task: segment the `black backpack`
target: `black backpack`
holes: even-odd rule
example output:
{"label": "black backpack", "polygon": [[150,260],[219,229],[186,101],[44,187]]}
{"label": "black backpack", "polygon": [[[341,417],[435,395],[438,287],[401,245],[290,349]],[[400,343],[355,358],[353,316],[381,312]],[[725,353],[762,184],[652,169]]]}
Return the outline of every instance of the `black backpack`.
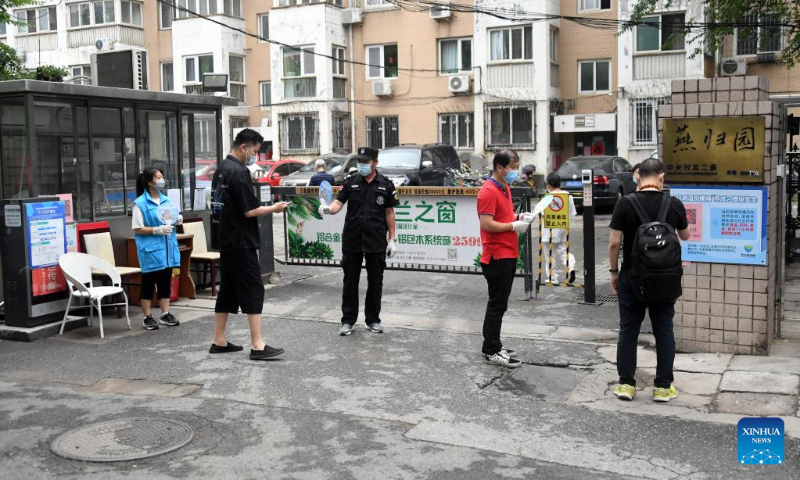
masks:
{"label": "black backpack", "polygon": [[680,241],[673,226],[665,222],[671,202],[670,193],[664,192],[658,215],[654,222],[649,219],[640,201],[634,193],[625,197],[631,204],[641,223],[636,232],[632,248],[630,279],[637,299],[648,304],[665,304],[674,303],[682,294],[681,282],[683,273]]}

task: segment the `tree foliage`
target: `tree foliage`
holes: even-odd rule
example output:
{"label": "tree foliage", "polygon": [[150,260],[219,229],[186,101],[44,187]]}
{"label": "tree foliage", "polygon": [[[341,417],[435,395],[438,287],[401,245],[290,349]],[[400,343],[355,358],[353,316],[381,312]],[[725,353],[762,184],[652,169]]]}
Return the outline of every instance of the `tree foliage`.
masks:
{"label": "tree foliage", "polygon": [[[687,41],[704,38],[704,45],[695,49],[694,55],[721,50],[727,37],[733,35],[738,26],[745,35],[754,33],[758,20],[768,13],[777,15],[783,37],[781,54],[783,60],[791,67],[800,60],[800,2],[787,0],[690,0],[689,1],[702,1],[704,18],[698,19],[687,19]],[[645,17],[656,12],[669,9],[670,6],[683,3],[687,0],[629,0],[633,4],[629,14],[631,22],[622,27],[622,31],[630,29]]]}
{"label": "tree foliage", "polygon": [[19,25],[21,23],[12,14],[12,9],[18,8],[31,5],[36,5],[40,3],[35,0],[0,0],[0,23]]}
{"label": "tree foliage", "polygon": [[7,80],[28,79],[33,78],[33,74],[24,68],[22,62],[13,48],[3,43],[0,43],[0,81]]}

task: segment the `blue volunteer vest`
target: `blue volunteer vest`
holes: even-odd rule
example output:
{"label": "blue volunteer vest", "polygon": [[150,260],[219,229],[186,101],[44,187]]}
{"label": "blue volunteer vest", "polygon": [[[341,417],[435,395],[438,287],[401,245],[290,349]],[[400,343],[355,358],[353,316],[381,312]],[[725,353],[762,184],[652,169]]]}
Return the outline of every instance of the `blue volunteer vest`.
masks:
{"label": "blue volunteer vest", "polygon": [[[180,254],[178,248],[177,238],[174,231],[170,236],[154,235],[143,235],[136,233],[135,238],[140,268],[143,273],[163,270],[169,268],[176,268],[180,266]],[[142,213],[145,227],[155,227],[163,225],[156,213],[158,206],[150,197],[150,193],[146,192],[134,201]],[[169,198],[160,193],[160,203],[169,203]]]}

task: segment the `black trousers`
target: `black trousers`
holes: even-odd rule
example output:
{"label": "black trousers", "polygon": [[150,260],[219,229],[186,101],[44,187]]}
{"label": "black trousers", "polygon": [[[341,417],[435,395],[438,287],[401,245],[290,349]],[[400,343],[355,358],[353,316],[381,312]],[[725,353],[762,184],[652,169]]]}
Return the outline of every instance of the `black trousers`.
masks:
{"label": "black trousers", "polygon": [[367,252],[344,252],[341,264],[344,273],[342,301],[342,324],[354,325],[357,321],[359,306],[359,296],[358,292],[359,282],[362,265],[362,261],[366,259],[368,286],[366,297],[365,311],[366,323],[380,323],[380,316],[382,292],[383,275],[386,265],[386,252],[371,253]]}
{"label": "black trousers", "polygon": [[659,388],[669,388],[673,381],[673,367],[676,349],[673,327],[673,321],[675,312],[674,303],[657,305],[642,303],[636,298],[627,272],[623,270],[620,274],[618,285],[618,300],[620,315],[620,325],[617,355],[617,366],[621,384],[636,385],[635,374],[637,363],[637,345],[640,329],[647,309],[651,322],[652,328],[656,343],[657,364],[654,385]]}
{"label": "black trousers", "polygon": [[483,354],[492,355],[498,353],[502,348],[500,337],[503,315],[507,310],[509,297],[511,292],[516,269],[517,259],[491,259],[489,264],[481,264],[482,271],[488,285],[489,298],[486,309],[483,328],[484,340],[482,350]]}
{"label": "black trousers", "polygon": [[222,268],[220,287],[216,301],[215,313],[223,313],[238,314],[240,307],[243,314],[259,314],[263,313],[263,307],[265,294],[258,257],[257,251],[253,249],[241,249],[237,250],[222,250],[220,256],[220,264]]}
{"label": "black trousers", "polygon": [[157,288],[158,299],[169,299],[171,295],[171,284],[172,268],[165,268],[167,269],[144,273],[142,275],[142,281],[140,293],[140,298],[146,300],[152,300],[154,292]]}

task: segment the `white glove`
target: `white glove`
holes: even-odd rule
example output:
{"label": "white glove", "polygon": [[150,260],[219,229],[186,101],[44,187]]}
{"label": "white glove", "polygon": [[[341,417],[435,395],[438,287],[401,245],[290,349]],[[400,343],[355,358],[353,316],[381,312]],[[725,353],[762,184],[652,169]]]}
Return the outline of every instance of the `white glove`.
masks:
{"label": "white glove", "polygon": [[525,212],[518,215],[517,218],[518,221],[523,221],[529,224],[531,224],[535,218],[534,214],[529,212]]}
{"label": "white glove", "polygon": [[324,204],[319,207],[318,211],[320,215],[327,215],[331,214],[331,209],[330,205],[324,205]]}
{"label": "white glove", "polygon": [[176,225],[182,225],[184,220],[183,216],[180,214],[179,213],[178,219]]}
{"label": "white glove", "polygon": [[170,225],[163,225],[161,226],[153,227],[153,234],[158,235],[168,235],[172,234],[174,228]]}
{"label": "white glove", "polygon": [[526,232],[530,226],[530,223],[523,220],[518,220],[520,221],[516,221],[512,222],[512,226],[514,231],[521,234]]}
{"label": "white glove", "polygon": [[393,257],[396,253],[397,252],[397,248],[395,244],[395,240],[393,239],[389,239],[387,247],[387,257],[389,258]]}

